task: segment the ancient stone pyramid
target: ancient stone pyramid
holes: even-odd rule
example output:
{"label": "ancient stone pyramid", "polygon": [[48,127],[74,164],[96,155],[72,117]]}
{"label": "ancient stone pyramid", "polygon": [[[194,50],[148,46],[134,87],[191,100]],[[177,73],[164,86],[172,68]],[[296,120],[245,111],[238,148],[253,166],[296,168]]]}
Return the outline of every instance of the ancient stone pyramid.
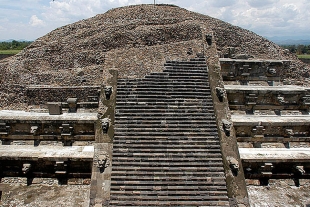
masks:
{"label": "ancient stone pyramid", "polygon": [[[68,206],[246,206],[260,201],[247,195],[263,193],[265,185],[279,181],[305,187],[310,174],[308,150],[299,147],[308,148],[310,91],[307,87],[309,67],[302,63],[294,56],[277,45],[254,33],[208,16],[188,11],[173,5],[137,5],[113,9],[103,14],[59,28],[38,39],[18,54],[0,62],[0,139],[0,169],[2,201],[6,206],[24,199],[19,196],[9,199],[11,194],[27,196],[26,203],[56,206],[71,196]],[[43,193],[36,198],[32,193],[42,186],[54,195],[64,195],[44,199],[47,195]]]}

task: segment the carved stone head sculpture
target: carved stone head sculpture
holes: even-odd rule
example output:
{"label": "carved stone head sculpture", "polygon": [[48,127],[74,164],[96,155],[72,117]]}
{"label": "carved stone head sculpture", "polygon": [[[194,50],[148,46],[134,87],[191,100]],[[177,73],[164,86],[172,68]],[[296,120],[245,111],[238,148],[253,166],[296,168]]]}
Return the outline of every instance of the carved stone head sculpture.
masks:
{"label": "carved stone head sculpture", "polygon": [[225,89],[220,87],[216,87],[216,94],[220,102],[223,102],[225,95]]}
{"label": "carved stone head sculpture", "polygon": [[277,72],[275,68],[268,68],[267,71],[268,74],[271,75],[275,75]]}
{"label": "carved stone head sculpture", "polygon": [[103,133],[107,133],[109,128],[110,122],[111,121],[107,118],[103,118],[105,119],[102,119],[102,127]]}
{"label": "carved stone head sculpture", "polygon": [[222,119],[223,129],[224,131],[226,136],[230,136],[230,134],[232,127],[232,122],[229,121],[225,119]]}
{"label": "carved stone head sculpture", "polygon": [[107,157],[106,154],[101,154],[103,155],[99,155],[98,158],[98,168],[105,168],[106,166],[107,161]]}
{"label": "carved stone head sculpture", "polygon": [[31,165],[30,163],[24,163],[22,169],[23,174],[26,174],[30,171]]}
{"label": "carved stone head sculpture", "polygon": [[111,87],[113,86],[106,86],[104,89],[105,95],[107,100],[109,100],[112,93],[113,88]]}
{"label": "carved stone head sculpture", "polygon": [[107,168],[110,164],[110,160],[109,156],[107,152],[102,152],[95,154],[94,161],[94,165],[98,167],[100,170],[100,172],[103,172],[105,168]]}
{"label": "carved stone head sculpture", "polygon": [[238,173],[239,169],[239,162],[233,157],[229,157],[231,156],[227,157],[227,162],[228,160],[229,166],[230,168],[233,173],[234,174],[236,175]]}
{"label": "carved stone head sculpture", "polygon": [[38,127],[39,126],[31,126],[30,131],[31,134],[36,135],[37,135]]}

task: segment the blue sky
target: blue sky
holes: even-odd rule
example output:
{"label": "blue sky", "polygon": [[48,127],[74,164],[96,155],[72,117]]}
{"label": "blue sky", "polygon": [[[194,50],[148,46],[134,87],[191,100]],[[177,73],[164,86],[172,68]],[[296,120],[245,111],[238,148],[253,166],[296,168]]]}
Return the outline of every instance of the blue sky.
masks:
{"label": "blue sky", "polygon": [[[310,0],[212,0],[176,0],[156,0],[156,3],[174,4],[189,10],[208,15],[225,21],[249,30],[266,37],[279,36],[285,36],[294,37],[294,39],[310,39]],[[61,26],[94,16],[97,14],[103,13],[112,8],[129,5],[154,3],[154,0],[53,0],[0,0],[0,40],[17,39],[34,40],[44,35],[54,29]]]}

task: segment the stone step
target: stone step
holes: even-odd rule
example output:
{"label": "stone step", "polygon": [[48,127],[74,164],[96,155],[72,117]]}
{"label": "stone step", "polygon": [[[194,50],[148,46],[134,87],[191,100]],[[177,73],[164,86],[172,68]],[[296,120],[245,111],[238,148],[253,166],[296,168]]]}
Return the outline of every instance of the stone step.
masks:
{"label": "stone step", "polygon": [[[176,80],[170,81],[164,81],[158,82],[160,81],[154,81],[148,80],[146,81],[137,83],[135,86],[143,88],[144,87],[148,88],[152,87],[157,88],[170,88],[172,87],[176,89],[181,88],[191,88],[200,87],[198,88],[210,87],[208,82],[204,81],[193,81],[195,80],[183,82],[181,81],[174,81]],[[121,87],[126,85],[118,84],[117,85]]]}
{"label": "stone step", "polygon": [[196,58],[192,58],[191,57],[190,62],[195,61],[193,62],[197,61],[195,62],[201,62],[206,63],[206,59],[208,58],[204,57],[194,57]]}
{"label": "stone step", "polygon": [[[193,198],[189,196],[184,195],[178,196],[177,195],[173,196],[167,194],[155,195],[146,195],[144,194],[140,195],[136,193],[141,191],[133,191],[135,195],[135,199],[133,200],[129,199],[127,195],[116,197],[111,197],[116,199],[118,199],[116,198],[122,199],[123,202],[119,203],[117,202],[116,201],[117,205],[126,206],[133,206],[131,205],[138,206],[192,206],[229,206],[228,200],[227,196],[223,195],[217,196],[202,195],[195,198]],[[116,205],[112,201],[109,206],[112,205]],[[227,202],[222,201],[223,199]]]}
{"label": "stone step", "polygon": [[208,76],[208,72],[207,72],[206,68],[201,67],[199,68],[194,68],[182,67],[178,67],[168,66],[162,71],[165,73],[174,74],[172,73],[187,74],[185,75],[189,74],[202,75]]}
{"label": "stone step", "polygon": [[212,101],[211,93],[206,91],[198,91],[192,92],[194,91],[181,92],[177,92],[171,91],[173,92],[151,91],[154,89],[149,89],[150,93],[146,93],[146,91],[140,93],[139,91],[120,91],[120,92],[117,97],[117,100],[120,100],[122,98],[132,98],[136,97],[151,98],[155,98],[168,99],[168,100],[172,98],[180,100],[195,99],[202,99]]}
{"label": "stone step", "polygon": [[186,116],[180,117],[182,116],[175,117],[171,116],[156,116],[152,117],[146,116],[136,116],[133,118],[128,114],[124,115],[120,114],[118,116],[117,114],[117,119],[120,120],[129,120],[133,122],[138,121],[143,121],[160,120],[167,121],[172,120],[189,121],[198,121],[196,120],[204,121],[208,121],[212,122],[214,120],[214,116],[209,117],[203,116]]}
{"label": "stone step", "polygon": [[145,93],[139,93],[131,92],[129,93],[125,93],[119,94],[116,100],[117,101],[127,100],[128,101],[141,101],[144,99],[150,101],[156,101],[173,100],[182,98],[186,100],[187,99],[199,100],[201,101],[205,99],[212,101],[211,100],[211,94],[203,93],[188,93],[184,94],[180,93],[179,94],[175,93],[174,94],[166,93],[154,93],[150,92],[149,94]]}
{"label": "stone step", "polygon": [[112,176],[125,176],[132,177],[136,175],[136,176],[140,177],[149,176],[154,178],[154,176],[161,177],[159,178],[172,177],[187,176],[191,178],[198,177],[205,177],[213,179],[225,179],[225,175],[223,170],[223,172],[216,172],[216,174],[213,173],[215,172],[207,172],[209,171],[203,172],[196,171],[194,175],[192,172],[176,171],[153,171],[155,172],[149,171],[140,171],[122,170],[113,170],[112,172]]}
{"label": "stone step", "polygon": [[166,67],[168,66],[181,67],[188,67],[190,68],[203,67],[207,68],[207,66],[205,62],[199,61],[192,61],[188,62],[182,61],[180,62],[167,62],[163,65]]}
{"label": "stone step", "polygon": [[117,128],[117,133],[120,134],[127,133],[125,134],[131,133],[129,134],[136,132],[139,134],[143,134],[147,132],[148,134],[159,133],[168,133],[166,132],[175,133],[180,133],[187,132],[200,133],[217,132],[217,129],[205,129],[198,127],[194,128],[183,128],[179,127],[171,128],[141,128],[126,128],[122,127],[124,128]]}
{"label": "stone step", "polygon": [[113,151],[117,153],[117,152],[122,153],[134,153],[138,156],[139,153],[146,153],[150,152],[157,153],[165,153],[168,155],[172,154],[176,154],[176,156],[179,152],[180,154],[187,153],[195,155],[195,153],[219,153],[221,152],[220,148],[218,149],[214,149],[196,148],[194,152],[193,149],[183,148],[164,148],[160,149],[156,148],[149,149],[145,148],[133,148],[130,146],[124,146],[121,148],[114,148]]}
{"label": "stone step", "polygon": [[172,60],[167,60],[166,63],[171,63],[176,64],[180,63],[189,64],[196,64],[201,63],[206,64],[205,60],[206,61],[205,57],[200,58],[196,57],[197,58],[190,59],[190,61],[186,61]]}
{"label": "stone step", "polygon": [[[182,98],[188,99],[188,101],[192,101],[192,103],[198,100],[203,101],[201,100],[207,99],[211,99],[211,95],[205,95],[207,96],[199,95],[200,96],[192,95],[185,95],[187,96],[181,95],[166,96],[150,95],[143,95],[145,96],[139,95],[141,96],[130,97],[122,96],[118,96],[116,99],[117,102],[121,102],[125,101],[130,102],[148,102],[146,103],[153,102],[161,103],[168,102],[175,102],[177,98],[178,99]],[[180,103],[175,103],[175,105],[180,105]],[[193,100],[190,100],[191,99]]]}
{"label": "stone step", "polygon": [[201,81],[206,81],[208,80],[208,76],[207,74],[197,73],[189,73],[173,72],[166,75],[162,75],[152,74],[145,76],[144,80],[143,81],[150,79],[170,80],[186,80],[190,79],[194,81],[196,80]]}
{"label": "stone step", "polygon": [[[130,148],[138,150],[137,151],[137,152],[141,150],[142,149],[151,149],[162,148],[166,150],[175,149],[180,149],[180,150],[185,148],[188,149],[192,148],[199,149],[220,149],[220,146],[218,145],[204,145],[192,144],[174,145],[166,145],[162,144],[152,145],[151,144],[147,145],[141,144],[130,144]],[[123,144],[114,144],[114,147],[123,147]]]}
{"label": "stone step", "polygon": [[[122,167],[129,166],[136,167],[140,167],[140,169],[142,169],[146,167],[188,167],[209,167],[210,169],[214,167],[220,167],[224,164],[221,162],[177,162],[158,162],[154,161],[146,162],[140,161],[142,162],[137,162],[129,161],[123,162],[123,160],[113,159],[113,169],[117,169],[115,168],[119,166]],[[198,161],[202,161],[204,160],[200,160]]]}
{"label": "stone step", "polygon": [[[177,118],[185,120],[193,120],[191,121],[200,120],[210,120],[214,119],[214,115],[211,113],[183,113],[165,112],[153,114],[149,113],[134,113],[134,115],[130,116],[130,112],[127,113],[116,113],[115,116],[116,117],[120,119],[128,119],[133,121],[138,120],[143,120],[141,119],[148,120],[152,120],[152,117],[149,116],[151,116],[155,117],[158,121],[158,119],[163,120],[170,120],[168,119],[172,117],[175,119]],[[174,114],[179,114],[177,115]]]}
{"label": "stone step", "polygon": [[135,144],[154,145],[183,145],[188,143],[189,142],[193,144],[206,145],[219,145],[219,141],[215,140],[175,140],[161,140],[155,139],[151,140],[145,139],[141,140],[133,139],[130,140],[126,139],[120,139],[116,138],[118,139],[114,139],[114,145],[117,144]]}
{"label": "stone step", "polygon": [[123,185],[121,188],[117,189],[112,189],[111,192],[112,192],[119,195],[127,195],[137,196],[141,195],[150,196],[166,196],[164,195],[171,197],[172,200],[174,196],[178,196],[178,194],[181,196],[190,196],[194,194],[198,195],[197,194],[196,190],[198,190],[202,193],[199,195],[203,196],[207,195],[209,197],[223,196],[227,196],[227,192],[220,186],[212,186],[208,185],[204,188],[203,189],[201,185],[196,188],[189,186],[187,189],[186,186],[180,186],[179,188],[176,186],[170,185],[172,186],[162,186],[162,189],[158,186],[145,186],[141,185],[141,188],[142,189],[137,188],[140,187],[140,186]]}
{"label": "stone step", "polygon": [[162,171],[182,171],[190,173],[193,172],[193,173],[198,172],[206,172],[204,171],[213,172],[222,172],[224,171],[223,167],[213,167],[201,166],[199,167],[195,166],[191,167],[183,166],[170,166],[164,167],[160,165],[156,166],[114,166],[112,167],[112,171],[125,171],[123,170],[130,171],[155,171],[153,172]]}
{"label": "stone step", "polygon": [[167,154],[166,152],[158,152],[154,153],[150,152],[142,152],[144,153],[139,152],[133,153],[135,152],[120,152],[116,151],[112,153],[114,158],[119,157],[135,157],[140,158],[145,157],[143,158],[156,157],[165,157],[169,156],[171,158],[181,158],[181,159],[185,158],[194,157],[192,158],[202,159],[206,157],[209,158],[219,158],[222,156],[221,153],[217,152],[201,152],[191,153],[185,152],[171,153]]}
{"label": "stone step", "polygon": [[[182,160],[176,157],[151,157],[147,158],[131,157],[118,157],[114,160],[120,161],[122,160],[128,162],[139,161],[144,160],[142,161],[160,162],[167,162],[171,163],[178,162],[196,162],[197,160],[196,158],[192,157],[183,158]],[[215,158],[209,158],[205,157],[207,158],[200,158],[199,161],[207,162],[222,163],[222,159],[221,157]]]}
{"label": "stone step", "polygon": [[178,181],[186,179],[188,181],[196,181],[200,182],[200,185],[213,186],[218,186],[222,185],[222,186],[226,185],[226,183],[223,177],[205,177],[207,176],[198,177],[184,176],[186,175],[180,176],[158,176],[154,177],[154,175],[149,176],[137,175],[139,176],[115,175],[112,174],[112,180],[115,180],[115,182],[124,182],[134,180],[138,180],[144,182],[152,182],[157,181],[164,182],[162,181],[171,182],[178,182]]}
{"label": "stone step", "polygon": [[153,148],[155,144],[156,145],[164,145],[162,146],[169,145],[181,145],[188,144],[188,142],[191,142],[191,144],[196,145],[217,145],[219,144],[219,140],[217,139],[205,140],[205,138],[195,139],[197,140],[188,139],[184,139],[179,141],[176,139],[169,140],[151,139],[153,140],[147,139],[143,139],[139,140],[136,138],[130,138],[132,139],[127,138],[121,139],[123,138],[115,138],[114,141],[115,141],[114,144],[121,144],[125,145],[134,144],[138,144],[151,145]]}
{"label": "stone step", "polygon": [[208,83],[208,78],[204,77],[200,77],[199,75],[195,76],[164,76],[162,77],[158,76],[154,76],[148,75],[141,81],[138,83],[149,83],[153,81],[156,82],[169,83],[167,84],[177,83],[179,84],[183,82],[187,84],[195,83],[198,84],[203,84],[201,85]]}
{"label": "stone step", "polygon": [[147,75],[150,76],[157,76],[164,77],[168,76],[168,77],[177,75],[178,76],[197,76],[208,77],[208,72],[204,69],[203,68],[199,69],[192,69],[185,67],[186,68],[179,67],[173,68],[175,67],[169,67],[169,69],[164,69],[163,72],[152,72]]}
{"label": "stone step", "polygon": [[149,79],[144,79],[140,81],[130,82],[121,81],[117,81],[117,86],[125,86],[129,87],[144,86],[151,85],[156,86],[155,83],[162,83],[161,86],[161,87],[170,86],[168,85],[173,86],[177,88],[180,87],[180,88],[197,86],[201,87],[205,86],[209,86],[209,83],[206,77],[205,79],[193,80],[189,81],[187,78],[186,81],[176,80],[172,80],[162,79],[158,78],[157,80],[156,78],[156,82],[153,82]]}
{"label": "stone step", "polygon": [[129,101],[139,101],[143,99],[151,101],[167,100],[168,99],[173,100],[177,98],[192,99],[211,99],[211,94],[203,93],[184,93],[186,94],[178,93],[154,93],[150,92],[149,94],[145,93],[138,93],[133,92],[129,93],[125,93],[119,94],[116,100],[122,100],[126,99]]}
{"label": "stone step", "polygon": [[[130,129],[134,128],[137,129],[150,128],[157,127],[157,130],[155,131],[166,131],[170,129],[174,132],[178,129],[180,129],[182,128],[181,124],[180,126],[169,125],[166,121],[165,125],[157,124],[145,124],[143,123],[139,124],[135,124],[127,126],[126,127],[126,123],[118,124],[116,126],[117,129],[127,129],[127,131],[133,131]],[[202,129],[205,131],[210,131],[215,132],[217,129],[215,124],[213,127],[208,127],[208,129],[205,129],[205,125],[201,124],[191,124],[191,126],[193,127],[189,128],[189,126],[185,127],[190,129],[195,129],[198,134],[205,137],[208,136],[210,136],[211,134],[199,133],[200,131],[201,133],[200,129]],[[132,119],[130,123],[138,123],[139,120]],[[184,130],[183,130],[179,132],[184,132]],[[218,134],[213,134],[212,135],[213,136]],[[154,130],[150,131],[153,132],[154,132]],[[131,120],[127,120],[125,121],[129,121]],[[118,134],[116,131],[116,135]],[[174,136],[177,134],[173,134]],[[180,136],[182,137],[184,134]],[[186,126],[185,124],[184,127]],[[120,135],[122,134],[121,132]]]}
{"label": "stone step", "polygon": [[209,135],[217,136],[217,131],[211,132],[213,131],[207,132],[172,132],[166,131],[168,132],[140,132],[138,133],[137,131],[131,132],[122,132],[120,133],[116,131],[115,136],[120,136],[120,135],[128,137],[131,136],[135,137],[142,136],[155,136],[162,137],[166,136],[167,138],[177,136],[184,136],[188,135],[193,136],[202,136],[202,137],[207,135],[211,136]]}
{"label": "stone step", "polygon": [[[192,123],[180,124],[176,124],[164,122],[159,122],[155,124],[154,122],[150,124],[140,123],[139,125],[137,122],[133,124],[131,123],[133,122],[121,123],[117,122],[120,124],[116,124],[115,127],[116,128],[121,129],[121,128],[130,130],[140,128],[138,129],[145,128],[154,128],[156,125],[156,127],[161,129],[164,128],[169,129],[184,128],[188,128],[190,125],[191,129],[198,128],[203,128],[207,126],[207,124],[205,123]],[[214,125],[208,125],[209,130],[211,128],[215,129],[214,128],[216,127],[215,123]]]}
{"label": "stone step", "polygon": [[191,77],[176,76],[174,77],[164,78],[148,77],[143,80],[144,82],[148,83],[152,82],[153,83],[163,83],[165,84],[175,82],[181,83],[181,82],[185,84],[192,84],[194,82],[198,83],[202,85],[207,84],[208,82],[205,78]]}
{"label": "stone step", "polygon": [[216,127],[216,121],[214,120],[190,120],[192,119],[185,120],[167,119],[161,120],[155,119],[157,120],[118,120],[118,122],[117,123],[121,125],[126,124],[129,126],[132,125],[140,125],[145,124],[146,126],[149,125],[158,125],[165,124],[169,125],[171,124],[175,124],[182,125],[180,124],[187,125],[191,124],[195,125],[207,124],[209,127]]}
{"label": "stone step", "polygon": [[168,108],[169,107],[185,107],[189,106],[204,107],[213,107],[213,104],[211,99],[205,99],[201,100],[195,99],[170,99],[166,99],[165,101],[161,100],[150,101],[144,102],[146,101],[136,101],[122,100],[118,99],[116,105],[117,103],[116,108],[119,108],[125,105],[126,106],[131,106],[129,105],[137,106],[141,105],[142,106],[146,106],[144,105],[151,106],[155,106],[162,107],[164,106]]}
{"label": "stone step", "polygon": [[210,87],[208,83],[199,81],[200,82],[187,82],[189,81],[183,82],[179,82],[174,80],[172,81],[161,82],[157,81],[153,81],[147,80],[149,81],[141,82],[140,82],[136,84],[130,85],[119,83],[117,83],[117,88],[120,89],[135,90],[139,88],[158,89],[164,88],[173,90],[177,90],[187,88],[191,89],[192,88],[198,88],[207,89]]}
{"label": "stone step", "polygon": [[[135,111],[129,111],[123,110],[125,111],[117,112],[115,115],[118,117],[122,116],[127,116],[131,115],[132,119],[134,119],[137,117],[147,117],[151,116],[158,117],[162,117],[162,120],[165,120],[165,116],[167,118],[172,117],[176,117],[180,119],[186,119],[186,117],[191,119],[194,120],[195,120],[196,117],[202,117],[206,119],[204,120],[207,120],[211,118],[214,118],[214,113],[211,112],[213,111],[203,112],[181,112],[170,110],[165,110],[161,111],[159,110],[155,113],[145,113],[147,112],[142,113]],[[199,119],[201,118],[196,118]]]}
{"label": "stone step", "polygon": [[130,130],[136,131],[141,129],[143,131],[147,131],[149,128],[150,130],[149,131],[163,131],[167,130],[178,131],[202,131],[212,131],[210,130],[216,131],[216,125],[209,125],[209,126],[206,124],[190,124],[190,126],[187,124],[167,124],[167,123],[155,125],[151,124],[128,124],[121,123],[123,124],[119,124],[115,125],[115,128],[119,129],[122,131],[132,131]]}
{"label": "stone step", "polygon": [[126,91],[130,90],[137,91],[144,91],[152,89],[152,90],[161,91],[191,91],[198,90],[205,91],[210,90],[209,86],[207,85],[182,85],[170,84],[170,86],[168,85],[161,85],[149,84],[145,84],[139,83],[141,84],[136,85],[136,87],[130,87],[130,89],[127,85],[123,85],[119,84],[117,87],[119,92],[120,91]]}
{"label": "stone step", "polygon": [[159,85],[153,84],[151,84],[141,83],[136,86],[138,87],[133,88],[129,88],[125,86],[121,85],[118,86],[118,89],[124,90],[130,90],[141,91],[148,90],[167,91],[184,91],[191,90],[189,91],[196,90],[200,90],[205,91],[210,90],[210,87],[207,85],[200,85],[194,84],[188,85],[178,84],[180,85],[173,84],[167,85],[157,84]]}
{"label": "stone step", "polygon": [[140,104],[136,104],[136,106],[130,105],[125,106],[127,105],[120,106],[115,109],[119,112],[121,112],[132,111],[138,113],[148,111],[154,111],[155,113],[165,111],[171,111],[190,112],[212,112],[213,114],[213,106],[207,106],[191,107],[179,105],[171,105],[167,106],[161,105],[161,107],[155,107],[157,106],[153,104],[151,105],[143,105],[146,103],[138,103]]}
{"label": "stone step", "polygon": [[[208,73],[205,71],[200,71],[200,72],[188,70],[189,71],[182,71],[178,70],[174,71],[173,70],[169,72],[164,71],[164,73],[167,73],[169,77],[179,76],[182,77],[180,76],[191,77],[199,77],[200,80],[202,78],[207,79],[208,77]],[[150,74],[150,75],[154,75],[153,74]],[[156,75],[158,74],[154,74],[155,75]]]}
{"label": "stone step", "polygon": [[210,141],[210,142],[214,141],[215,142],[219,141],[219,140],[218,136],[206,136],[208,135],[202,136],[187,135],[177,136],[155,136],[157,137],[152,136],[140,135],[142,136],[135,135],[137,136],[129,136],[120,134],[116,134],[113,139],[116,143],[119,141],[138,141],[149,142],[147,141],[153,142],[176,141],[180,140],[181,141],[192,142],[196,143],[196,142],[201,140],[206,141]]}
{"label": "stone step", "polygon": [[142,80],[144,78],[138,78],[135,77],[131,78],[118,78],[117,81],[131,82],[138,81]]}
{"label": "stone step", "polygon": [[[216,186],[204,185],[204,183],[185,181],[183,182],[185,183],[180,182],[166,181],[155,181],[148,183],[150,181],[140,181],[136,182],[132,181],[116,181],[111,183],[113,187],[114,185],[113,184],[121,185],[122,186],[121,190],[118,188],[111,187],[111,191],[117,194],[121,194],[122,190],[124,195],[133,193],[131,192],[134,191],[153,191],[153,193],[155,193],[159,191],[162,193],[169,191],[187,191],[189,192],[184,192],[185,196],[186,194],[188,195],[196,193],[197,194],[198,193],[193,191],[198,190],[208,194],[211,196],[227,196],[226,186]],[[172,195],[175,193],[171,193]],[[209,192],[204,192],[207,191]]]}
{"label": "stone step", "polygon": [[186,67],[194,67],[192,68],[198,67],[202,67],[207,68],[206,61],[192,61],[188,62],[183,61],[179,62],[174,62],[176,63],[171,62],[167,62],[163,65],[165,65],[165,67],[169,67],[169,65],[171,66]]}
{"label": "stone step", "polygon": [[220,200],[222,201],[203,201],[205,200],[200,198],[199,201],[193,200],[195,201],[157,201],[159,200],[152,201],[146,200],[148,201],[131,200],[127,201],[118,201],[118,199],[111,200],[109,204],[109,206],[113,207],[114,206],[210,206],[208,207],[215,206],[229,206],[229,203],[227,198],[226,201]]}
{"label": "stone step", "polygon": [[190,94],[197,95],[210,95],[211,93],[209,89],[189,89],[185,88],[174,90],[169,89],[169,88],[162,90],[162,88],[155,88],[150,90],[149,88],[143,88],[145,89],[138,88],[137,89],[129,91],[124,90],[120,89],[117,90],[118,95],[126,95],[131,94],[140,95],[144,94],[157,95],[157,94],[162,95],[162,94],[169,95],[192,95]]}
{"label": "stone step", "polygon": [[[158,115],[159,114],[168,115],[171,113],[177,113],[178,115],[178,116],[190,114],[192,115],[194,113],[206,113],[207,116],[212,116],[214,113],[212,109],[211,110],[207,109],[192,109],[175,109],[171,108],[167,109],[121,109],[117,108],[116,110],[116,114],[122,114],[135,113],[133,114],[139,115],[143,113],[149,113],[147,114],[153,113]],[[194,123],[195,122],[191,123],[194,124]]]}
{"label": "stone step", "polygon": [[[188,184],[186,183],[185,182],[183,186],[181,182],[177,183],[172,183],[172,185],[165,185],[163,184],[161,190],[159,185],[153,184],[154,182],[149,185],[147,183],[139,185],[140,184],[122,184],[122,182],[120,182],[121,188],[116,188],[112,187],[115,182],[113,182],[111,188],[111,192],[115,193],[117,192],[122,193],[119,191],[123,191],[124,194],[128,194],[132,191],[148,191],[159,192],[164,193],[165,191],[169,194],[170,190],[172,192],[171,195],[177,195],[177,192],[184,192],[184,194],[190,194],[190,192],[197,195],[197,194],[198,193],[194,191],[199,191],[210,196],[227,196],[226,186],[211,186],[203,185],[203,183],[198,186],[185,185]],[[173,191],[178,191],[174,193],[173,192]],[[185,192],[184,191],[188,191],[188,193]],[[160,182],[157,183],[160,185]]]}
{"label": "stone step", "polygon": [[179,145],[175,146],[155,145],[152,147],[151,145],[147,145],[143,147],[139,147],[139,145],[126,145],[120,147],[116,146],[114,147],[118,147],[115,151],[116,152],[124,153],[128,152],[129,153],[133,152],[137,153],[141,153],[153,151],[155,153],[162,153],[173,154],[174,152],[174,156],[178,156],[178,153],[184,154],[183,153],[187,152],[191,153],[194,149],[197,153],[199,152],[207,154],[214,153],[219,153],[220,151],[220,147],[212,146],[202,146],[204,145],[195,148],[195,145],[184,145],[186,146]]}
{"label": "stone step", "polygon": [[167,104],[165,105],[147,104],[143,102],[141,102],[134,104],[128,105],[130,104],[126,104],[126,102],[117,102],[118,106],[116,108],[120,110],[124,110],[128,109],[133,110],[140,110],[159,109],[157,110],[164,109],[180,109],[187,110],[196,109],[196,110],[200,107],[202,107],[204,109],[213,110],[213,105],[209,105],[201,104],[202,105],[198,107],[197,105],[193,106],[194,105],[171,105]]}

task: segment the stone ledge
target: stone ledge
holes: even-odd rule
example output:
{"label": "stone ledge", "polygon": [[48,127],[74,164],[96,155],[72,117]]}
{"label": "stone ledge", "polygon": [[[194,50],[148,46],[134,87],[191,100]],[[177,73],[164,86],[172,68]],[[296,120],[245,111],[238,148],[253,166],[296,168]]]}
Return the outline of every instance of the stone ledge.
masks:
{"label": "stone ledge", "polygon": [[264,126],[271,126],[269,125],[278,126],[300,126],[309,125],[310,123],[310,116],[308,115],[292,116],[294,115],[286,116],[279,116],[259,115],[231,115],[231,119],[235,127],[236,126],[255,126],[259,125]]}
{"label": "stone ledge", "polygon": [[273,93],[280,94],[278,93],[285,94],[295,94],[298,92],[306,92],[310,90],[310,88],[297,86],[293,85],[273,86],[263,86],[243,85],[224,85],[225,90],[229,93],[238,93],[242,92],[253,93]]}
{"label": "stone ledge", "polygon": [[273,162],[271,163],[278,162],[309,162],[310,158],[310,148],[289,148],[291,149],[283,148],[239,148],[239,150],[240,156],[243,162]]}
{"label": "stone ledge", "polygon": [[69,159],[83,161],[92,161],[94,154],[94,146],[74,146],[70,147],[54,146],[36,146],[38,147],[30,146],[23,146],[13,145],[15,146],[2,145],[0,148],[0,159],[3,160],[26,160],[24,159],[35,160],[42,159],[46,160],[55,161],[60,159],[65,160]]}
{"label": "stone ledge", "polygon": [[11,110],[1,110],[0,113],[0,119],[3,121],[12,121],[16,120],[25,121],[42,121],[40,122],[49,121],[82,121],[83,123],[90,122],[88,123],[93,123],[98,119],[97,117],[97,113],[64,113],[60,115],[49,115],[49,113],[44,113],[30,112]]}
{"label": "stone ledge", "polygon": [[241,62],[258,63],[264,63],[262,62],[271,63],[276,63],[291,62],[288,60],[283,60],[267,59],[252,59],[254,58],[247,59],[243,59],[227,58],[219,58],[219,60],[221,63],[224,62]]}

